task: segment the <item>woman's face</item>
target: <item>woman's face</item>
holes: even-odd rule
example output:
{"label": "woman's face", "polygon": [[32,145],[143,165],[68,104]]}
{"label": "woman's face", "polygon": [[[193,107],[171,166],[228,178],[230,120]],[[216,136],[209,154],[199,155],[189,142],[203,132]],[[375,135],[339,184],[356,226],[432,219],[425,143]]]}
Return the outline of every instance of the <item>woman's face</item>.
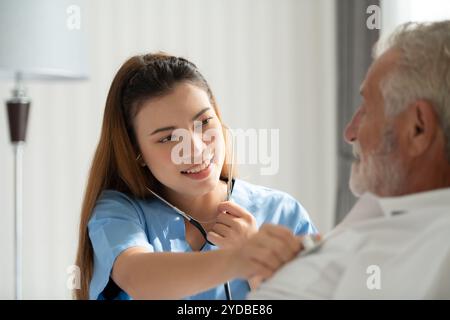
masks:
{"label": "woman's face", "polygon": [[198,196],[203,195],[213,190],[218,183],[225,156],[225,143],[221,123],[216,114],[206,92],[202,89],[190,83],[179,83],[169,94],[159,97],[150,99],[144,103],[134,119],[134,127],[142,158],[156,179],[166,187],[166,192],[175,192],[183,195]]}

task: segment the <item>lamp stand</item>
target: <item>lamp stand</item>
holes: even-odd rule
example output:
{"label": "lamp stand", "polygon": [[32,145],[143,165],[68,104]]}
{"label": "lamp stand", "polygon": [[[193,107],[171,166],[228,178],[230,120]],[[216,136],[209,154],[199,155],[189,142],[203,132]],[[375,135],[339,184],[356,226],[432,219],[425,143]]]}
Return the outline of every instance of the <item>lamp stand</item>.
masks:
{"label": "lamp stand", "polygon": [[14,296],[16,300],[22,300],[22,227],[23,205],[23,148],[25,142],[29,111],[31,103],[29,99],[26,95],[22,85],[20,72],[16,76],[16,87],[13,91],[13,97],[6,102],[9,123],[10,137],[14,151],[14,165],[15,169],[14,182],[14,225],[15,223],[14,240],[15,268],[15,291]]}

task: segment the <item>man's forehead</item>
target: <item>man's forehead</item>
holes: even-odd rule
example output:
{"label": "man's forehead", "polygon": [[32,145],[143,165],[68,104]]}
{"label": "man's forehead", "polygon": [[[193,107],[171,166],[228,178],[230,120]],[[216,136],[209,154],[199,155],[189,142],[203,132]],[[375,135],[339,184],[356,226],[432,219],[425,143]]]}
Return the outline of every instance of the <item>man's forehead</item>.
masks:
{"label": "man's forehead", "polygon": [[370,87],[377,83],[388,73],[394,68],[400,54],[400,51],[394,48],[392,48],[382,53],[378,58],[373,61],[366,74],[365,78],[361,84],[360,89],[360,94],[363,95],[370,91]]}
{"label": "man's forehead", "polygon": [[380,77],[391,71],[395,66],[398,60],[400,55],[400,51],[396,48],[392,48],[387,50],[374,61],[369,69],[368,75],[373,75],[373,77]]}

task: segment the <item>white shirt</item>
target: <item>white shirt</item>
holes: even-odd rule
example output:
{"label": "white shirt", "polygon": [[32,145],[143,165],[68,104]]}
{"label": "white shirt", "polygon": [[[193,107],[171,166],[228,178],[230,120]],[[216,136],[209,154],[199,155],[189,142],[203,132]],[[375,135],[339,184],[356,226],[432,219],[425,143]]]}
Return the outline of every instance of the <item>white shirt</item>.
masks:
{"label": "white shirt", "polygon": [[316,252],[303,256],[299,256],[279,270],[273,277],[262,284],[258,290],[249,294],[248,299],[450,299],[450,188],[391,198],[379,198],[371,194],[367,194],[360,198],[343,222],[327,235],[322,247]]}

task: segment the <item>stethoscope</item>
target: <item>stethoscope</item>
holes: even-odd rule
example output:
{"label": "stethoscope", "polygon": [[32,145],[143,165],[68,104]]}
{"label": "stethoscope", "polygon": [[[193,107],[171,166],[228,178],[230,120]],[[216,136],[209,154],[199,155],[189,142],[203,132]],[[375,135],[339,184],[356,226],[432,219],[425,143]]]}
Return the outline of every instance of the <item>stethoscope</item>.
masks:
{"label": "stethoscope", "polygon": [[[215,244],[214,244],[207,239],[207,234],[205,230],[201,224],[195,219],[191,216],[179,209],[175,206],[171,204],[163,198],[148,188],[145,188],[149,191],[156,197],[179,214],[184,218],[191,224],[200,232],[207,243],[213,246],[215,246]],[[226,299],[228,300],[232,300],[230,285],[228,281],[224,284],[224,290],[226,295]],[[230,193],[227,189],[227,202],[229,199],[229,193],[231,196],[231,190]],[[227,184],[228,186],[228,181]]]}
{"label": "stethoscope", "polygon": [[[157,198],[167,205],[184,218],[192,225],[197,228],[204,238],[207,243],[213,246],[216,246],[207,239],[207,234],[200,222],[167,201],[162,197],[147,187],[145,188],[150,192]],[[229,201],[230,199],[233,186],[233,181],[232,177],[233,171],[234,149],[234,143],[232,133],[231,135],[231,154],[229,162],[229,168],[227,182],[227,192],[226,201]],[[224,289],[226,296],[227,300],[232,300],[230,285],[228,281],[224,285]],[[226,129],[231,133],[230,129],[225,126]]]}

